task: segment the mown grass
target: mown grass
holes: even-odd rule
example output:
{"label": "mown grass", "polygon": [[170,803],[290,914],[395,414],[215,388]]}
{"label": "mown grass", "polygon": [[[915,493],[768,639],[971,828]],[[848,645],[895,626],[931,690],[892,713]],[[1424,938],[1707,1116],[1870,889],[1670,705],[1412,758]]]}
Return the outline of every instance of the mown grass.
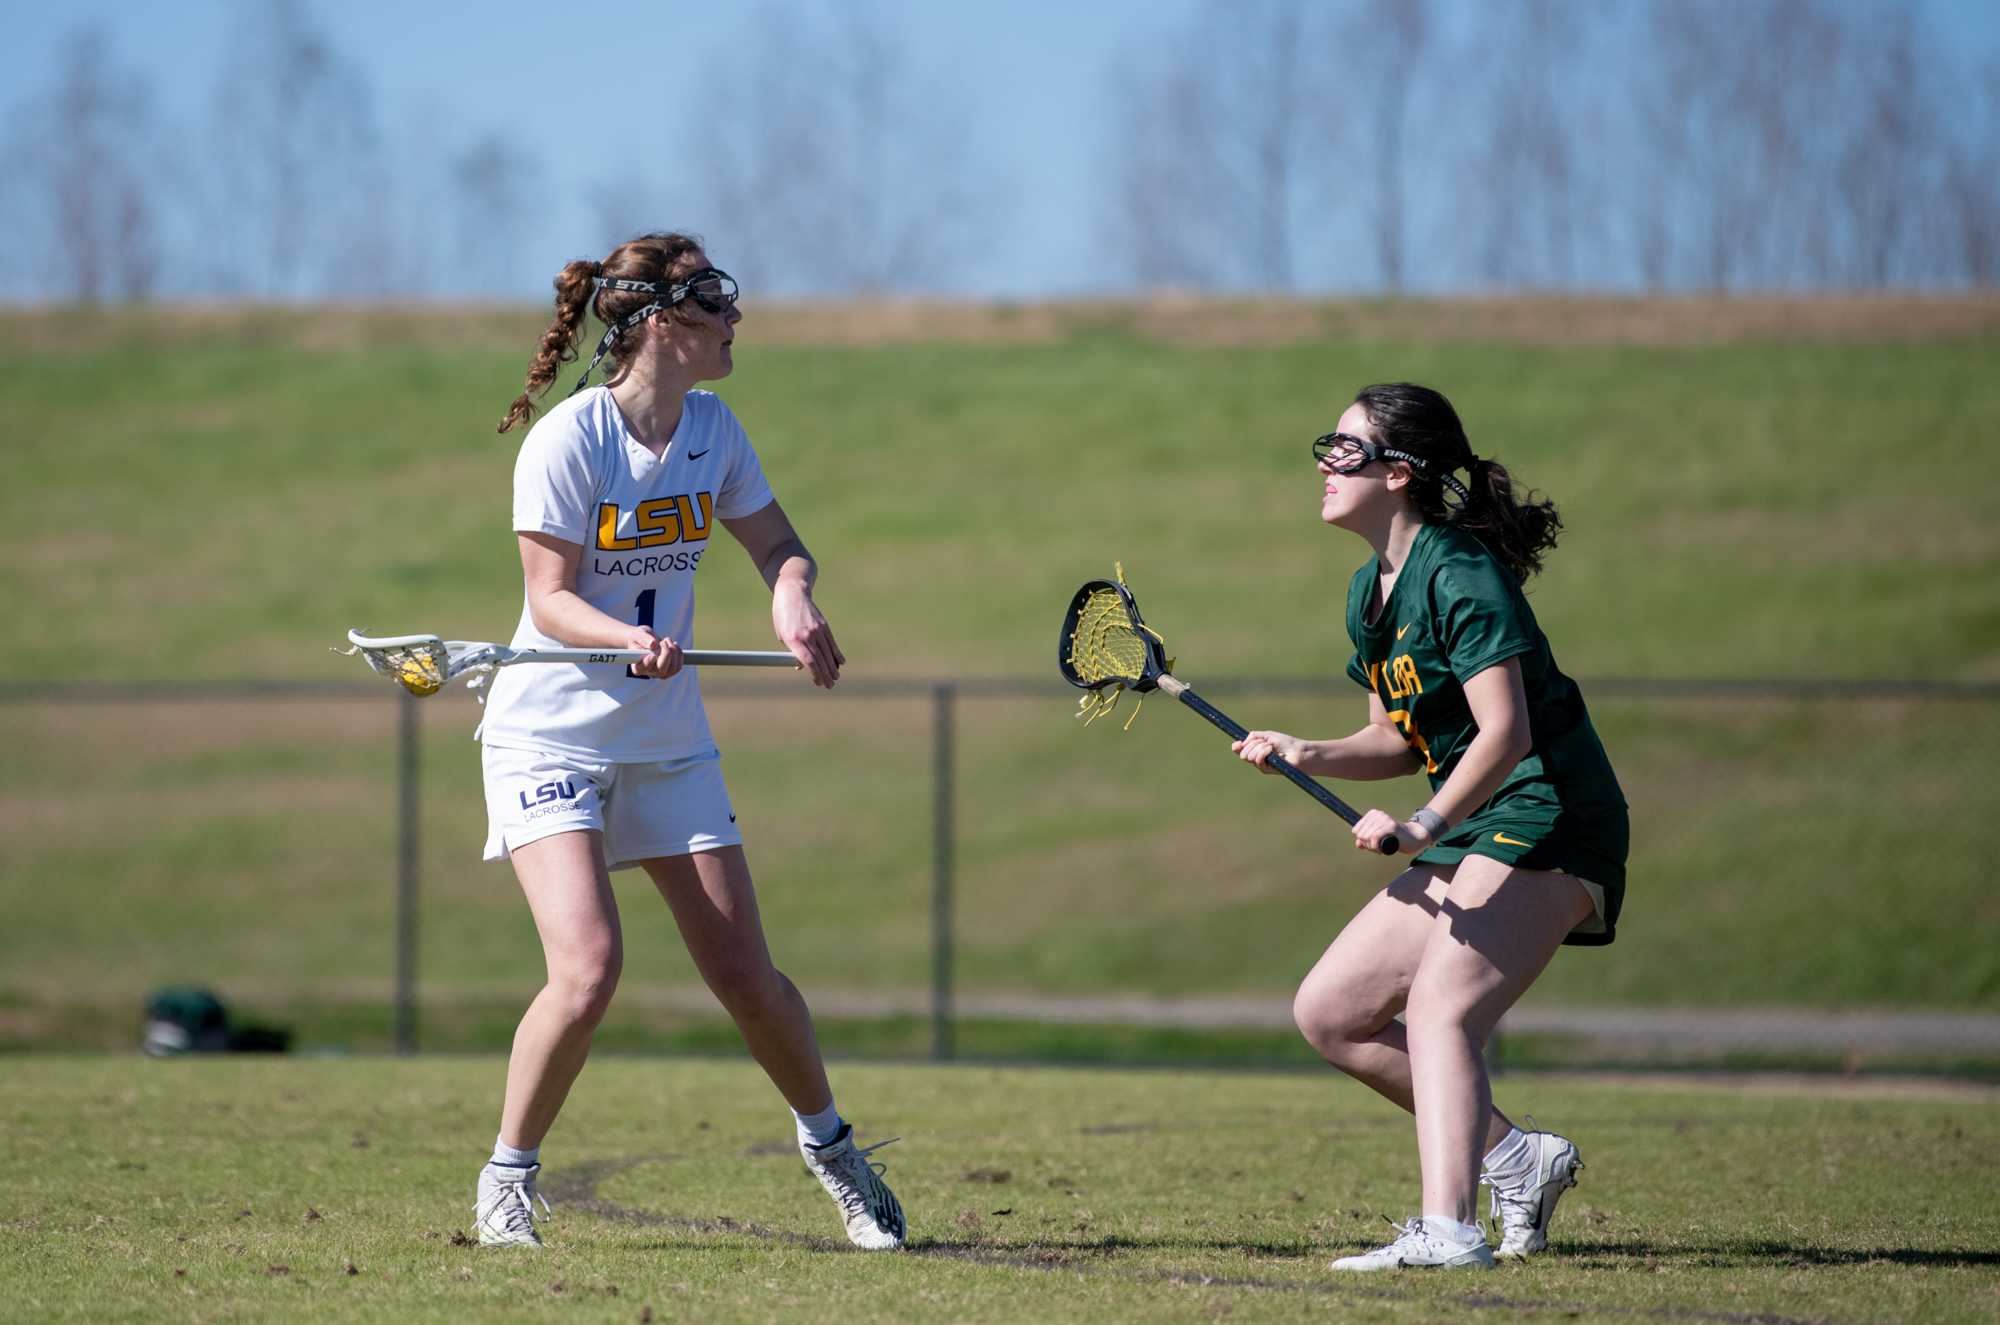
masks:
{"label": "mown grass", "polygon": [[[2000,414],[1992,338],[1885,344],[1779,342],[1664,348],[1321,341],[1259,346],[1176,347],[1088,328],[1058,343],[759,347],[754,309],[739,339],[739,371],[719,388],[750,429],[784,501],[826,564],[821,595],[861,674],[950,671],[1044,675],[1053,624],[1074,584],[1120,558],[1191,673],[1333,673],[1346,656],[1339,604],[1361,545],[1316,521],[1316,481],[1305,450],[1360,382],[1407,377],[1446,389],[1466,417],[1476,446],[1562,502],[1569,533],[1534,599],[1561,658],[1577,674],[1994,676],[2000,664],[2000,461],[1988,443]],[[41,352],[18,344],[0,366],[0,531],[15,629],[0,644],[3,677],[352,675],[320,650],[350,624],[413,623],[473,639],[506,633],[519,610],[519,572],[506,518],[514,441],[490,430],[517,385],[527,350],[419,339],[305,351],[283,337],[221,332],[160,343],[138,333],[87,349]],[[701,638],[712,645],[767,636],[761,588],[739,555],[721,554],[704,577]]]}
{"label": "mown grass", "polygon": [[[1572,674],[1974,677],[2000,674],[2000,390],[1991,338],[1881,344],[1778,342],[1660,348],[1323,339],[1271,346],[1172,346],[1102,326],[1043,343],[760,347],[753,309],[725,395],[750,428],[784,501],[826,565],[821,595],[859,675],[1048,675],[1056,617],[1074,584],[1121,560],[1190,680],[1253,672],[1329,677],[1325,700],[1248,696],[1223,704],[1247,723],[1324,734],[1359,723],[1339,608],[1360,544],[1319,525],[1305,447],[1358,382],[1410,376],[1452,393],[1478,445],[1562,501],[1569,533],[1532,601]],[[227,330],[160,340],[133,325],[59,352],[15,341],[0,369],[0,548],[8,558],[0,678],[360,676],[325,650],[351,625],[504,638],[520,607],[506,496],[515,441],[491,435],[523,355],[489,336],[376,338],[303,349],[297,337]],[[72,1043],[92,997],[129,1009],[149,984],[206,981],[254,1009],[382,1007],[390,967],[393,715],[383,702],[0,707],[0,986],[0,1044]],[[1995,705],[1604,699],[1592,706],[1635,809],[1632,887],[1617,946],[1563,952],[1536,992],[1561,1001],[1990,1006],[2000,1003],[2000,915],[1989,882],[2000,826]],[[1075,724],[1058,698],[959,704],[959,977],[966,988],[1283,994],[1384,875],[1306,798],[1233,765],[1205,724],[1156,700],[1128,730]],[[808,988],[917,988],[928,979],[928,703],[796,698],[711,704],[778,958]],[[442,1002],[518,1001],[539,976],[538,948],[509,874],[476,861],[483,833],[470,705],[438,699],[425,706],[423,973]],[[703,571],[700,643],[756,645],[769,637],[764,594],[741,555],[723,546]],[[693,982],[663,908],[623,875],[631,985]],[[1381,784],[1348,796],[1395,809],[1418,803],[1415,785]]]}
{"label": "mown grass", "polygon": [[836,1089],[868,1141],[904,1138],[880,1153],[911,1217],[907,1252],[866,1257],[841,1242],[831,1208],[787,1146],[790,1116],[750,1064],[614,1058],[593,1063],[546,1145],[543,1184],[558,1209],[540,1253],[459,1246],[504,1067],[499,1058],[245,1062],[42,1057],[0,1079],[0,1126],[13,1178],[1,1251],[11,1319],[209,1319],[733,1321],[789,1319],[1482,1321],[1502,1318],[1988,1321],[2000,1299],[2000,1220],[1989,1199],[2000,1164],[2000,1107],[1988,1100],[1893,1100],[1688,1088],[1639,1090],[1503,1077],[1499,1101],[1577,1139],[1589,1166],[1557,1215],[1549,1255],[1490,1275],[1403,1272],[1360,1280],[1332,1276],[1329,1259],[1382,1241],[1381,1218],[1415,1213],[1416,1163],[1408,1118],[1337,1076],[957,1068],[837,1068]]}

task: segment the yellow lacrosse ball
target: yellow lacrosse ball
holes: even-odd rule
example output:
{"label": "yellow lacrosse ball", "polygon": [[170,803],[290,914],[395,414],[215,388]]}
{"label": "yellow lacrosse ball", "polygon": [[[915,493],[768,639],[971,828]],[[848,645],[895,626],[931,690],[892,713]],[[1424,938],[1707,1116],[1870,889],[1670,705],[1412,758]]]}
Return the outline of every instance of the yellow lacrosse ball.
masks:
{"label": "yellow lacrosse ball", "polygon": [[428,659],[418,656],[406,656],[399,665],[398,670],[400,683],[412,693],[420,697],[431,695],[441,688],[443,679]]}

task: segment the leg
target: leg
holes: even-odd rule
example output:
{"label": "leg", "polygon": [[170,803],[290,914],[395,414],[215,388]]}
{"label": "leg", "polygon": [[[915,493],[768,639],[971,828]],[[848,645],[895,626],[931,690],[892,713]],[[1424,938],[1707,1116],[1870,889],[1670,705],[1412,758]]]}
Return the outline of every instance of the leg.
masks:
{"label": "leg", "polygon": [[1407,993],[1407,1046],[1423,1176],[1423,1211],[1469,1223],[1474,1219],[1481,1158],[1492,1145],[1494,1112],[1481,1047],[1503,1013],[1516,1002],[1551,960],[1562,939],[1592,909],[1590,896],[1573,875],[1517,869],[1486,857],[1470,856],[1460,863],[1447,889]]}
{"label": "leg", "polygon": [[618,981],[622,963],[622,941],[616,908],[604,860],[601,833],[593,829],[558,833],[512,850],[512,859],[535,920],[545,951],[548,980],[519,1024],[510,1059],[501,1133],[507,1144],[522,1150],[539,1147],[585,1062],[592,1037]]}
{"label": "leg", "polygon": [[[1406,1110],[1415,1112],[1407,1032],[1394,1018],[1406,1005],[1412,983],[1443,906],[1456,866],[1412,866],[1356,914],[1304,980],[1295,998],[1294,1016],[1301,1033],[1327,1061]],[[1497,1111],[1490,1111],[1483,1154],[1510,1134],[1514,1125]]]}
{"label": "leg", "polygon": [[761,925],[753,885],[742,847],[731,845],[714,850],[648,860],[643,865],[671,909],[690,954],[704,980],[735,1021],[751,1053],[796,1112],[811,1115],[830,1106],[832,1098],[809,1011],[795,985],[773,966]]}

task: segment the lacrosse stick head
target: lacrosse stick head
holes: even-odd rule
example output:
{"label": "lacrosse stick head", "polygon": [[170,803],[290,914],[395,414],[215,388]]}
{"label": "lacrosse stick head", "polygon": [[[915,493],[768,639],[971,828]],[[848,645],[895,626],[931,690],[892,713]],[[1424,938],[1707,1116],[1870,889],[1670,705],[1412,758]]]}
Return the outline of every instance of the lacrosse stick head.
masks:
{"label": "lacrosse stick head", "polygon": [[1088,693],[1079,701],[1079,714],[1088,722],[1111,711],[1127,689],[1143,694],[1158,688],[1159,678],[1171,671],[1172,661],[1165,656],[1162,638],[1143,623],[1133,593],[1122,583],[1122,567],[1119,580],[1093,580],[1085,583],[1071,598],[1059,639],[1058,663],[1065,680]]}
{"label": "lacrosse stick head", "polygon": [[347,656],[361,655],[374,671],[397,682],[415,696],[427,696],[439,690],[450,676],[451,658],[445,642],[435,635],[372,638],[359,631],[349,630],[348,635],[351,649],[335,651]]}

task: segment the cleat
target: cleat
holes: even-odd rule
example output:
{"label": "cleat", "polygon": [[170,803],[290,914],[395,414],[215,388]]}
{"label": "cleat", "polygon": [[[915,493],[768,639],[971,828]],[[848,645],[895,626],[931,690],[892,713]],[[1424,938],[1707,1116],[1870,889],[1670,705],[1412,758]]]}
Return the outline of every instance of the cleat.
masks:
{"label": "cleat", "polygon": [[889,1141],[860,1150],[853,1145],[851,1125],[844,1123],[833,1142],[817,1147],[801,1139],[800,1150],[807,1166],[840,1208],[848,1239],[864,1250],[886,1250],[901,1247],[907,1233],[902,1205],[881,1178],[886,1166],[869,1161],[866,1157]]}
{"label": "cleat", "polygon": [[[551,1222],[552,1214],[546,1201],[536,1190],[536,1176],[541,1168],[539,1164],[518,1168],[489,1163],[480,1174],[477,1202],[474,1209],[478,1241],[486,1246],[541,1246],[542,1242],[534,1226],[536,1222]],[[538,1200],[545,1214],[538,1216],[533,1209]]]}
{"label": "cleat", "polygon": [[1483,1240],[1467,1246],[1427,1232],[1420,1217],[1411,1219],[1407,1225],[1397,1225],[1385,1219],[1402,1235],[1390,1244],[1373,1252],[1336,1259],[1329,1268],[1348,1271],[1371,1271],[1409,1267],[1429,1267],[1494,1269],[1493,1253]]}
{"label": "cleat", "polygon": [[1575,1173],[1584,1167],[1579,1152],[1572,1142],[1553,1133],[1529,1133],[1537,1148],[1536,1164],[1520,1178],[1504,1184],[1489,1177],[1481,1178],[1491,1189],[1490,1215],[1493,1222],[1501,1231],[1501,1242],[1494,1254],[1501,1258],[1524,1258],[1547,1248],[1547,1231],[1563,1191],[1576,1185]]}

